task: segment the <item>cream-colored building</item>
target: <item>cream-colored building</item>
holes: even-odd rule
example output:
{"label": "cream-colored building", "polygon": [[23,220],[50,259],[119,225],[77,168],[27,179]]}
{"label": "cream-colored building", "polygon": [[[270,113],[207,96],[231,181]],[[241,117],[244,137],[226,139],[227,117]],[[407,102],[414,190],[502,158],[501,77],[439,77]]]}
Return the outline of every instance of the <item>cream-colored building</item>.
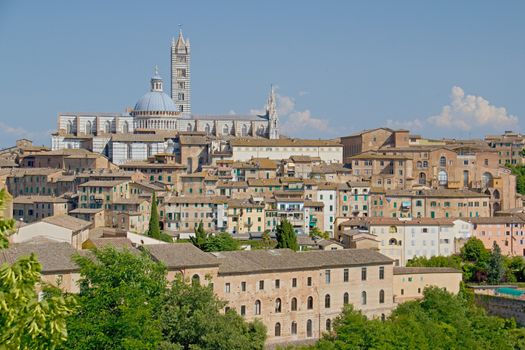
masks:
{"label": "cream-colored building", "polygon": [[460,286],[462,279],[462,272],[453,268],[417,267],[394,267],[393,272],[393,286],[394,302],[399,303],[407,301],[415,300],[423,298],[423,293],[425,288],[431,286],[437,286],[451,293],[456,294],[459,292]]}
{"label": "cream-colored building", "polygon": [[16,231],[10,238],[13,243],[20,243],[29,242],[37,239],[44,238],[51,241],[65,242],[77,249],[82,249],[82,243],[88,239],[89,234],[89,230],[92,226],[91,222],[82,220],[68,215],[58,215],[56,216],[46,217],[40,221],[20,227]]}
{"label": "cream-colored building", "polygon": [[329,163],[342,163],[343,159],[343,148],[341,144],[335,141],[327,140],[286,139],[272,139],[274,140],[259,138],[238,138],[230,140],[231,155],[231,159],[235,161],[246,161],[252,158],[268,158],[274,160],[278,160],[287,159],[294,156],[304,156],[317,157],[322,161]]}

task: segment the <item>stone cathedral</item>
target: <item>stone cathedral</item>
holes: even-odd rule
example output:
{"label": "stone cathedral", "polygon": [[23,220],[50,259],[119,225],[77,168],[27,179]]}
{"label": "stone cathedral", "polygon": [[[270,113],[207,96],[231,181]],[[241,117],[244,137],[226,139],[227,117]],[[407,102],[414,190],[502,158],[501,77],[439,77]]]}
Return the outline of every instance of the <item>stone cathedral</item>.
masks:
{"label": "stone cathedral", "polygon": [[[227,140],[237,137],[246,137],[275,139],[279,138],[279,119],[276,109],[275,93],[272,87],[267,101],[265,115],[195,115],[191,113],[191,54],[189,38],[184,38],[181,30],[177,39],[171,41],[171,97],[164,92],[164,82],[156,67],[150,82],[149,90],[137,101],[133,108],[129,108],[125,113],[83,113],[77,112],[59,113],[57,131],[52,134],[52,149],[77,148],[84,148],[107,155],[111,160],[115,142],[126,140],[133,147],[156,134],[169,132],[176,133],[201,133],[215,139]],[[136,157],[125,157],[130,161]]]}

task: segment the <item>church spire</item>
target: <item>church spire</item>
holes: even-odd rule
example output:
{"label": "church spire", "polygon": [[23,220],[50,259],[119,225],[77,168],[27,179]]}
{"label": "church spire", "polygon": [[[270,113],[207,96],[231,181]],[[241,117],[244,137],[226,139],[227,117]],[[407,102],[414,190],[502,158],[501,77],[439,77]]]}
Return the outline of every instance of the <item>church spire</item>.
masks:
{"label": "church spire", "polygon": [[266,107],[266,117],[268,118],[270,126],[269,127],[269,139],[279,139],[279,118],[277,112],[275,90],[272,84],[270,92],[267,102]]}

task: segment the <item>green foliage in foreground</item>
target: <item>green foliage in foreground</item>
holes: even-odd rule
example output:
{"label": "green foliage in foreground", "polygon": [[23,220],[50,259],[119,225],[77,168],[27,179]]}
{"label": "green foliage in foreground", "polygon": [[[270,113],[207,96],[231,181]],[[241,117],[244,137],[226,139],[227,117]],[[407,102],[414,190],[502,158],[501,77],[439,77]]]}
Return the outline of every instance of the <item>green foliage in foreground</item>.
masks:
{"label": "green foliage in foreground", "polygon": [[259,322],[246,323],[234,310],[224,314],[219,311],[226,305],[214,296],[212,287],[177,279],[171,284],[167,283],[165,266],[153,261],[146,253],[138,254],[127,251],[120,252],[110,248],[92,251],[96,259],[85,257],[76,257],[77,262],[81,267],[81,290],[78,299],[78,311],[69,319],[67,324],[70,335],[64,349],[92,350],[117,349],[171,349],[262,349],[265,340],[266,328]]}
{"label": "green foliage in foreground", "polygon": [[382,349],[386,350],[409,349],[441,349],[445,350],[454,349],[458,350],[483,349],[525,349],[525,329],[517,328],[514,322],[496,317],[487,316],[484,310],[473,305],[462,293],[457,296],[435,287],[424,290],[424,299],[401,304],[385,322],[377,319],[369,320],[350,305],[346,307],[343,312],[334,322],[334,329],[332,333],[326,335],[315,345],[311,347],[302,347],[302,349],[349,350]]}
{"label": "green foliage in foreground", "polygon": [[[22,258],[17,261],[12,266],[6,264],[0,267],[0,349],[53,349],[67,339],[66,317],[73,312],[74,302],[70,297],[64,298],[59,291],[49,286],[41,284],[41,266],[33,253],[31,256]],[[36,288],[39,284],[44,289],[43,299],[39,300]]]}

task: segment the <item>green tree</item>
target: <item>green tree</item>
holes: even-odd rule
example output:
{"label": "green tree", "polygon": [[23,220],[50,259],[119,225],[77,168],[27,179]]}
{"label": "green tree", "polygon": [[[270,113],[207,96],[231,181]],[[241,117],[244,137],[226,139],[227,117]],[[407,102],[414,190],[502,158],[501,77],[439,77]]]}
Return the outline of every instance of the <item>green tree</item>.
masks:
{"label": "green tree", "polygon": [[206,233],[204,229],[202,221],[201,221],[198,226],[195,230],[195,236],[190,238],[191,242],[197,247],[202,250],[208,252],[229,251],[238,250],[240,245],[238,241],[233,238],[229,233],[224,232],[216,234],[215,235]]}
{"label": "green tree", "polygon": [[476,262],[487,262],[489,257],[489,252],[484,246],[483,242],[475,237],[471,237],[465,244],[461,249],[461,256],[465,261]]}
{"label": "green tree", "polygon": [[498,244],[494,240],[492,251],[489,258],[488,265],[488,270],[487,281],[492,284],[496,284],[501,282],[505,274],[504,258],[501,254],[501,250]]}
{"label": "green tree", "polygon": [[78,312],[68,320],[68,327],[70,335],[65,348],[70,349],[155,349],[159,347],[163,340],[160,323],[156,313],[161,306],[161,299],[167,288],[166,271],[162,265],[151,260],[146,253],[138,254],[127,251],[118,251],[112,248],[107,248],[100,250],[93,250],[93,257],[87,256],[75,256],[75,261],[80,267],[81,274]]}
{"label": "green tree", "polygon": [[[64,298],[59,290],[41,282],[41,266],[35,255],[31,254],[30,256],[21,258],[11,265],[7,264],[0,265],[0,349],[37,349],[54,349],[67,339],[66,317],[72,313],[74,306],[74,300],[70,297]],[[7,236],[13,227],[13,220],[0,219],[0,249],[7,248],[8,244]],[[3,208],[7,194],[3,189],[0,193],[0,208]],[[42,290],[42,296],[40,299],[37,292],[38,285]]]}
{"label": "green tree", "polygon": [[[506,164],[506,166],[510,169],[512,174],[516,175],[516,191],[521,194],[525,194],[525,166],[523,165],[514,165]],[[525,148],[522,152],[522,153],[525,152]]]}
{"label": "green tree", "polygon": [[194,237],[190,237],[191,242],[197,247],[202,250],[204,246],[207,241],[207,236],[208,236],[205,230],[204,231],[203,223],[201,220],[198,226],[194,231],[195,235]]}
{"label": "green tree", "polygon": [[408,261],[406,265],[408,267],[448,267],[455,268],[461,270],[461,263],[462,265],[461,257],[457,255],[452,255],[450,256],[433,256],[429,258],[425,257],[416,257]]}
{"label": "green tree", "polygon": [[155,192],[153,192],[151,204],[151,210],[148,231],[148,235],[153,238],[158,239],[162,238],[161,237],[161,233],[159,219],[159,215],[157,206],[157,202]]}
{"label": "green tree", "polygon": [[261,244],[261,248],[267,250],[272,248],[275,247],[275,241],[271,238],[269,230],[265,230],[262,235]]}
{"label": "green tree", "polygon": [[290,222],[284,219],[279,223],[276,230],[277,246],[279,248],[287,248],[291,249],[295,251],[299,250],[299,246],[297,240],[296,234]]}
{"label": "green tree", "polygon": [[459,349],[463,350],[472,349],[522,349],[525,337],[525,330],[516,328],[515,323],[496,317],[487,316],[484,310],[478,307],[461,293],[457,295],[453,295],[437,287],[431,287],[424,290],[424,298],[419,301],[412,301],[401,304],[393,311],[389,318],[382,322],[377,319],[368,319],[350,306],[346,306],[341,315],[334,320],[334,332],[325,335],[313,348],[319,349]]}
{"label": "green tree", "polygon": [[[11,219],[7,220],[3,218],[0,218],[0,249],[4,249],[8,247],[9,243],[8,236],[14,227],[14,220]],[[5,209],[5,203],[9,195],[4,188],[0,192],[0,212]]]}
{"label": "green tree", "polygon": [[211,285],[202,286],[198,283],[186,283],[180,278],[174,281],[162,303],[160,314],[162,328],[166,341],[183,349],[218,349],[262,349],[264,345],[266,330],[263,324],[257,320],[248,324],[233,309],[224,313],[219,312],[227,305],[215,297]]}
{"label": "green tree", "polygon": [[310,231],[309,236],[313,238],[317,238],[328,239],[330,238],[330,235],[328,231],[322,231],[318,228],[317,227],[313,227]]}

